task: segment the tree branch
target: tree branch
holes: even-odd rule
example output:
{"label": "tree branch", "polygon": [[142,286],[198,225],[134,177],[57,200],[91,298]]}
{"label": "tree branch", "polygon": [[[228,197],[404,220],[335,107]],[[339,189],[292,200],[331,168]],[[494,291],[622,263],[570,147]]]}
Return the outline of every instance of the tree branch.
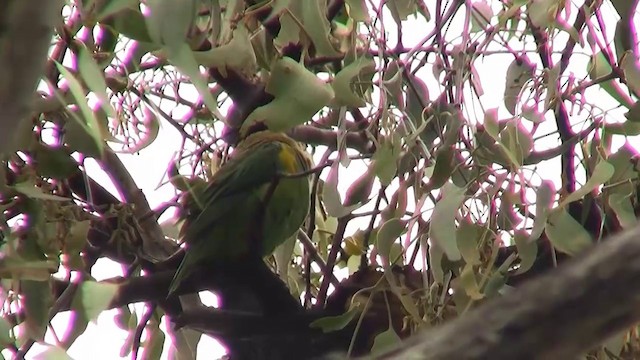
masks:
{"label": "tree branch", "polygon": [[20,121],[25,121],[30,111],[34,91],[43,72],[47,53],[51,41],[52,29],[60,14],[62,2],[58,1],[20,0],[9,0],[0,4],[0,110],[0,145],[0,151],[10,151]]}
{"label": "tree branch", "polygon": [[474,311],[447,324],[416,336],[404,343],[402,348],[388,353],[381,358],[464,359],[570,359],[580,355],[614,335],[640,321],[640,261],[640,225],[595,246],[578,258],[570,260],[556,270],[548,273],[499,298],[489,301]]}

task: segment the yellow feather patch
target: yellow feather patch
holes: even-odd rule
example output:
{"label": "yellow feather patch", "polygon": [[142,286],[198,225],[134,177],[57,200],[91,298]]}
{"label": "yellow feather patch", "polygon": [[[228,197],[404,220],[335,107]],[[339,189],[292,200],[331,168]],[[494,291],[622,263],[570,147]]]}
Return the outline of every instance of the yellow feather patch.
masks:
{"label": "yellow feather patch", "polygon": [[294,149],[289,146],[285,144],[281,144],[282,146],[278,156],[281,164],[288,174],[295,174],[301,172],[298,163],[296,153]]}

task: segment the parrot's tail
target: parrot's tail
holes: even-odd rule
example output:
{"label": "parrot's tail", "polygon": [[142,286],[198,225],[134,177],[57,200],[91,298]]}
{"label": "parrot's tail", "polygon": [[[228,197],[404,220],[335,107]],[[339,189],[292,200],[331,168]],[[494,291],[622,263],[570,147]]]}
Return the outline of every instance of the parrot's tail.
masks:
{"label": "parrot's tail", "polygon": [[188,263],[188,254],[186,252],[185,257],[179,266],[172,280],[167,294],[167,298],[171,296],[180,286],[183,281],[192,273],[191,268],[185,265]]}

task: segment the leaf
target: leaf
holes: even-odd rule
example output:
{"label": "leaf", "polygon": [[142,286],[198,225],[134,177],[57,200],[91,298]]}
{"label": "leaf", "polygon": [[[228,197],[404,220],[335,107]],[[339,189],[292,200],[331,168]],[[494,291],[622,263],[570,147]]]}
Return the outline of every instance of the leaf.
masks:
{"label": "leaf", "polygon": [[103,70],[99,68],[88,49],[84,46],[81,46],[79,51],[78,60],[78,70],[82,77],[82,78],[89,88],[99,99],[101,108],[112,118],[117,118],[117,115],[110,101],[106,91],[107,87],[104,76]]}
{"label": "leaf", "polygon": [[[600,52],[593,54],[588,63],[587,70],[591,80],[596,80],[612,73],[612,69],[601,50]],[[617,101],[621,105],[630,108],[634,103],[630,96],[626,93],[616,81],[612,80],[608,80],[600,83],[598,85]]]}
{"label": "leaf", "polygon": [[429,91],[424,81],[418,77],[410,73],[407,79],[406,109],[407,113],[414,123],[424,125],[423,113],[430,102]]}
{"label": "leaf", "polygon": [[601,160],[596,166],[591,177],[587,181],[584,186],[572,193],[567,196],[560,202],[559,207],[563,207],[572,202],[579,200],[599,186],[603,184],[611,178],[614,173],[614,167],[605,160]]}
{"label": "leaf", "polygon": [[241,130],[243,132],[257,122],[263,122],[271,131],[286,131],[307,121],[334,98],[334,93],[331,87],[302,65],[290,58],[286,57],[275,62],[265,90],[275,98],[269,104],[259,107],[251,113],[243,124]]}
{"label": "leaf", "polygon": [[476,29],[474,30],[477,31],[484,29],[491,24],[491,20],[493,16],[493,12],[491,7],[489,3],[485,0],[480,0],[472,2],[472,29]]}
{"label": "leaf", "polygon": [[101,312],[107,309],[111,301],[118,291],[118,284],[101,283],[93,281],[83,281],[80,285],[73,302],[74,308],[84,311],[86,318],[95,323]]}
{"label": "leaf", "polygon": [[394,218],[387,221],[381,226],[377,236],[376,247],[380,256],[390,265],[394,259],[391,259],[392,248],[394,243],[406,229],[407,221],[401,220],[397,218]]}
{"label": "leaf", "polygon": [[575,255],[592,245],[592,240],[591,236],[583,226],[578,222],[563,208],[559,207],[551,211],[547,219],[545,231],[550,241],[555,248],[564,253],[571,255]]}
{"label": "leaf", "polygon": [[370,18],[367,6],[366,5],[365,0],[345,0],[348,7],[347,10],[350,17],[355,21],[368,22],[370,21]]}
{"label": "leaf", "polygon": [[455,219],[458,209],[465,199],[465,189],[456,186],[448,182],[442,189],[441,199],[437,201],[431,218],[431,222],[429,230],[429,236],[432,241],[438,244],[443,250],[449,260],[456,261],[461,259],[461,254],[457,246],[456,237],[456,230]]}
{"label": "leaf", "polygon": [[631,51],[626,51],[622,57],[620,67],[624,73],[625,79],[625,83],[629,88],[632,93],[636,96],[640,96],[640,66],[638,63],[638,57]]}
{"label": "leaf", "polygon": [[631,228],[637,224],[638,220],[635,214],[634,210],[633,205],[629,196],[623,194],[615,193],[608,196],[608,203],[611,208],[614,212],[620,224],[623,229],[627,229]]}
{"label": "leaf", "polygon": [[11,335],[12,327],[13,327],[4,317],[0,317],[0,347],[5,348],[14,342],[13,336]]}
{"label": "leaf", "polygon": [[402,342],[401,338],[397,335],[394,329],[390,326],[387,330],[378,334],[374,339],[373,344],[371,350],[371,354],[375,356],[379,356],[387,352],[392,349],[397,348]]}
{"label": "leaf", "polygon": [[360,107],[366,106],[366,102],[363,98],[364,93],[354,91],[363,87],[354,83],[363,83],[370,84],[375,70],[375,64],[372,59],[365,57],[359,57],[336,74],[331,85],[335,93],[335,100],[339,106]]}
{"label": "leaf", "polygon": [[369,201],[375,179],[375,174],[373,166],[369,166],[365,172],[353,182],[347,190],[345,196],[344,205],[348,207],[354,205],[361,205]]}
{"label": "leaf", "polygon": [[21,280],[20,285],[21,295],[25,313],[25,324],[29,338],[39,341],[43,340],[49,320],[49,310],[53,303],[50,281],[45,281]]}
{"label": "leaf", "polygon": [[41,352],[37,358],[44,360],[73,360],[73,358],[68,355],[65,349],[56,346],[50,345],[45,345],[45,350]]}
{"label": "leaf", "polygon": [[360,314],[360,311],[357,307],[353,307],[341,315],[325,317],[313,321],[310,325],[311,328],[321,329],[325,333],[327,333],[340,330],[344,328],[352,322],[356,315]]}
{"label": "leaf", "polygon": [[504,102],[507,109],[512,115],[516,115],[516,106],[520,97],[520,93],[524,87],[527,81],[531,79],[536,68],[535,64],[531,63],[526,56],[522,56],[512,61],[507,70],[504,97]]}
{"label": "leaf", "polygon": [[[110,16],[102,22],[117,32],[127,37],[127,38],[151,45],[153,40],[146,25],[146,17],[140,12],[139,8],[133,9],[126,8]],[[151,46],[155,49],[159,48],[160,44],[155,44]],[[135,0],[137,4],[139,0]]]}
{"label": "leaf", "polygon": [[233,36],[229,43],[221,46],[215,47],[207,51],[198,51],[194,52],[195,59],[200,65],[217,68],[223,76],[227,76],[227,69],[235,70],[242,74],[253,74],[257,67],[257,61],[254,49],[251,43],[249,30],[244,25],[240,24],[233,32]]}
{"label": "leaf", "polygon": [[169,48],[178,49],[184,45],[186,40],[186,36],[194,20],[196,7],[195,0],[147,0],[146,4],[149,9],[150,13],[146,18],[146,22],[149,34],[155,43],[164,45]]}
{"label": "leaf", "polygon": [[329,37],[331,32],[330,24],[326,17],[327,11],[327,2],[323,1],[306,1],[301,3],[303,8],[302,13],[304,25],[304,28],[312,41],[316,51],[316,56],[323,57],[336,57],[342,55],[334,47],[331,42]]}
{"label": "leaf", "polygon": [[[84,119],[80,119],[72,113],[72,117],[83,129],[86,133],[90,135],[93,140],[100,155],[102,155],[104,148],[103,138],[100,125],[93,111],[87,103],[84,90],[74,75],[61,64],[56,61],[55,64],[61,74],[68,83],[69,89],[81,111]],[[64,101],[63,105],[67,105]]]}
{"label": "leaf", "polygon": [[429,186],[433,189],[438,189],[444,185],[448,181],[451,176],[455,166],[459,164],[454,162],[454,156],[455,152],[453,148],[449,147],[445,148],[440,148],[436,155],[435,164],[432,175],[429,179]]}
{"label": "leaf", "polygon": [[523,230],[516,230],[514,236],[514,240],[520,260],[519,266],[516,274],[521,274],[526,272],[532,267],[535,262],[537,255],[538,246],[536,242],[529,241],[529,235]]}
{"label": "leaf", "polygon": [[484,232],[488,230],[480,225],[472,223],[470,219],[465,217],[461,222],[456,232],[456,243],[462,257],[467,264],[474,265],[480,265],[481,261],[479,247],[480,240],[482,240]]}
{"label": "leaf", "polygon": [[402,20],[407,20],[408,16],[414,14],[418,11],[418,7],[415,0],[390,0],[385,2],[385,4],[388,8],[390,12],[396,23],[400,25]]}
{"label": "leaf", "polygon": [[442,262],[444,254],[444,252],[438,244],[434,242],[428,247],[429,251],[429,257],[430,271],[432,272],[434,280],[439,284],[443,284],[445,275]]}
{"label": "leaf", "polygon": [[198,345],[202,337],[202,333],[185,327],[174,331],[170,330],[168,332],[170,335],[172,344],[175,349],[174,356],[169,355],[169,358],[176,359],[197,359],[197,351]]}
{"label": "leaf", "polygon": [[386,68],[383,75],[382,88],[391,104],[403,110],[404,103],[403,98],[404,94],[403,87],[403,72],[399,65],[398,61],[392,61]]}
{"label": "leaf", "polygon": [[459,281],[466,294],[473,300],[481,300],[484,296],[480,291],[479,285],[472,265],[466,264],[460,274]]}
{"label": "leaf", "polygon": [[88,326],[89,320],[85,315],[84,311],[73,310],[70,316],[71,318],[68,324],[67,329],[61,337],[60,340],[60,345],[63,349],[67,350],[70,348],[80,335],[84,334]]}
{"label": "leaf", "polygon": [[498,117],[498,108],[493,108],[487,110],[484,115],[483,125],[486,133],[490,135],[494,140],[497,140],[500,132]]}
{"label": "leaf", "polygon": [[527,13],[531,21],[536,27],[540,27],[544,29],[548,28],[550,25],[555,23],[556,15],[558,8],[558,0],[533,0],[528,3]]}
{"label": "leaf", "polygon": [[143,358],[146,360],[153,359],[161,359],[165,338],[165,333],[159,328],[159,324],[155,321],[150,321],[145,328],[147,332],[147,338],[145,342]]}
{"label": "leaf", "polygon": [[512,163],[518,167],[523,165],[524,161],[531,153],[533,149],[533,140],[531,135],[521,123],[516,121],[511,121],[506,124],[504,129],[500,134],[500,141],[506,151],[508,156]]}
{"label": "leaf", "polygon": [[125,9],[134,9],[140,5],[139,0],[109,0],[104,2],[96,1],[96,5],[102,5],[97,12],[97,17],[98,21],[102,20],[109,16],[117,13]]}
{"label": "leaf", "polygon": [[55,195],[44,193],[41,188],[35,186],[35,182],[28,181],[22,182],[14,185],[11,188],[31,198],[36,199],[58,201],[69,201],[69,198],[62,197]]}
{"label": "leaf", "polygon": [[78,163],[71,156],[69,150],[62,147],[53,147],[39,143],[33,147],[33,158],[36,164],[35,168],[38,174],[42,177],[60,179],[66,179],[78,171]]}
{"label": "leaf", "polygon": [[399,150],[393,142],[394,140],[385,138],[380,144],[373,156],[374,168],[377,176],[383,186],[388,186],[395,177],[397,170],[397,159]]}

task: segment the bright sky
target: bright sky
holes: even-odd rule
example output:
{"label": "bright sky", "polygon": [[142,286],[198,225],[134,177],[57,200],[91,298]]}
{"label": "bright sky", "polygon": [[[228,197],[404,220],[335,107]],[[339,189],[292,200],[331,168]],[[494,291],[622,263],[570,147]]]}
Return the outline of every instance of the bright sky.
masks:
{"label": "bright sky", "polygon": [[[121,156],[122,160],[139,186],[144,192],[152,208],[156,207],[174,196],[173,189],[168,185],[157,187],[163,181],[168,163],[174,156],[180,145],[180,136],[177,131],[166,123],[162,123],[157,140],[138,154]],[[93,360],[129,358],[129,355],[123,357],[122,348],[128,344],[128,333],[114,325],[113,317],[117,315],[117,310],[110,310],[102,313],[98,319],[97,324],[90,324],[86,331],[69,350],[69,355],[76,359],[83,359],[90,355]],[[485,109],[496,107],[500,109],[500,119],[509,117],[503,103],[505,69],[514,58],[509,54],[497,54],[478,59],[475,63],[484,91],[481,101]],[[426,32],[422,18],[405,21],[404,29],[421,29],[421,31],[404,31],[404,46],[415,44]],[[94,268],[93,273],[97,280],[108,278],[123,274],[120,266],[108,260],[100,260]],[[343,196],[352,179],[360,175],[365,170],[365,163],[361,161],[353,161],[348,171],[340,171],[346,181],[339,181],[339,189]],[[211,358],[212,354],[222,354],[223,348],[216,342],[204,336],[198,347],[199,359]],[[89,173],[106,188],[116,193],[114,188],[96,163],[86,165]],[[572,67],[568,70],[575,72],[578,78],[584,77],[589,56],[574,56]],[[440,93],[439,86],[430,73],[431,67],[427,66],[419,74],[424,78],[432,95]],[[55,329],[64,329],[69,322],[69,312],[58,314],[51,323]],[[559,159],[544,163],[544,168],[558,170]],[[395,26],[388,26],[390,47],[394,46]],[[351,234],[358,226],[366,227],[359,223],[352,223],[346,234]],[[548,133],[555,131],[554,121],[548,121]],[[56,343],[49,330],[45,342]],[[163,358],[167,358],[170,342],[166,341]],[[609,109],[615,106],[614,102],[598,104]],[[142,313],[142,305],[133,306],[138,314]],[[215,300],[210,295],[205,301],[211,305]],[[516,50],[522,48],[521,44],[515,42],[513,46]],[[557,173],[552,173],[549,178],[557,181]],[[173,118],[180,118],[182,114],[175,112]],[[611,24],[614,18],[612,17],[606,20]],[[553,140],[555,145],[556,136],[550,136]],[[387,11],[386,18],[392,19]],[[576,53],[582,51],[576,46]],[[168,112],[173,109],[162,109]],[[606,100],[609,96],[602,96]],[[163,321],[163,328],[167,324]]]}

